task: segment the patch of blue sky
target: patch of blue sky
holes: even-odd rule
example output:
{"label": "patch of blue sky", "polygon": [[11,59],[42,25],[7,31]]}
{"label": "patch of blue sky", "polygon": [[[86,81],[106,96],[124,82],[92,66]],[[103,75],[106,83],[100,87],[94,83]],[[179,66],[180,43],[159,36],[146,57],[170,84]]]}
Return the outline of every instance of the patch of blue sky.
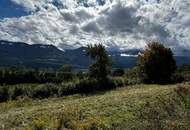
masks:
{"label": "patch of blue sky", "polygon": [[0,19],[9,18],[18,17],[25,16],[30,14],[30,12],[28,12],[24,9],[25,8],[14,3],[10,0],[0,0]]}

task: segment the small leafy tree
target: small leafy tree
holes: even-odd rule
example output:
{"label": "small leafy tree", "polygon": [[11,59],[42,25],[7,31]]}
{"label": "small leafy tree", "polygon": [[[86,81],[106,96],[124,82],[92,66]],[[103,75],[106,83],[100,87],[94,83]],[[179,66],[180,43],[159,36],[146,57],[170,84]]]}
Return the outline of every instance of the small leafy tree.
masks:
{"label": "small leafy tree", "polygon": [[123,76],[125,74],[125,70],[122,68],[119,68],[115,69],[112,73],[113,76]]}
{"label": "small leafy tree", "polygon": [[152,42],[148,44],[146,49],[143,53],[139,55],[139,64],[140,72],[141,76],[145,82],[150,83],[154,83],[163,84],[168,83],[171,79],[171,77],[174,72],[176,68],[176,63],[173,57],[173,54],[170,48],[166,48],[164,45],[157,42]]}
{"label": "small leafy tree", "polygon": [[87,55],[91,57],[94,61],[94,63],[90,66],[89,70],[90,72],[90,76],[95,78],[99,80],[106,79],[111,70],[111,67],[112,63],[110,57],[109,57],[107,52],[105,48],[102,44],[97,44],[93,45],[88,45],[87,50]]}
{"label": "small leafy tree", "polygon": [[57,79],[60,81],[65,80],[63,81],[68,81],[73,80],[75,75],[73,66],[68,64],[66,64],[62,66],[57,74]]}
{"label": "small leafy tree", "polygon": [[72,65],[67,64],[63,65],[60,69],[60,72],[65,72],[69,73],[73,71],[73,69]]}

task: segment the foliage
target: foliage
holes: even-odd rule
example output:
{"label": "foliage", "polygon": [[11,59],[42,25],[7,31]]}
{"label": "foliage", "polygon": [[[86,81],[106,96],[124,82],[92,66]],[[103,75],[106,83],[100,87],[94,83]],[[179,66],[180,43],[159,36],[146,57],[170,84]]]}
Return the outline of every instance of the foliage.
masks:
{"label": "foliage", "polygon": [[176,74],[180,76],[182,78],[183,78],[184,81],[190,81],[190,65],[189,64],[185,64],[180,66],[179,66],[176,71]]}
{"label": "foliage", "polygon": [[1,87],[0,85],[0,102],[3,102],[8,100],[9,98],[8,89],[5,87]]}
{"label": "foliage", "polygon": [[73,69],[72,65],[66,65],[68,64],[64,65],[61,67],[59,71],[64,72],[70,73],[69,72],[71,73],[73,70]]}
{"label": "foliage", "polygon": [[123,76],[125,74],[125,70],[122,68],[118,68],[114,70],[113,69],[112,76]]}
{"label": "foliage", "polygon": [[[110,89],[118,87],[121,87],[117,84],[115,84],[114,80],[110,79],[100,80],[93,79],[89,79],[85,78],[87,79],[78,80],[74,82],[62,83],[59,87],[59,96],[68,95],[79,93],[85,94],[90,93],[91,93],[104,90]],[[123,83],[122,85],[124,85]]]}
{"label": "foliage", "polygon": [[125,77],[132,78],[140,78],[140,73],[139,75],[140,71],[140,69],[137,65],[136,67],[130,68],[125,70]]}
{"label": "foliage", "polygon": [[111,71],[111,62],[110,57],[109,57],[105,48],[102,44],[97,44],[93,45],[88,45],[87,51],[87,55],[89,55],[94,61],[95,62],[91,65],[89,71],[90,69],[90,76],[95,78],[99,80],[101,80],[107,78],[108,75]]}
{"label": "foliage", "polygon": [[87,72],[79,71],[78,71],[76,75],[79,80],[84,79],[87,77],[88,77],[88,73]]}
{"label": "foliage", "polygon": [[41,99],[51,97],[58,97],[75,94],[79,93],[82,94],[86,94],[101,91],[108,90],[119,87],[122,87],[126,85],[133,84],[137,83],[137,81],[130,80],[126,78],[118,77],[114,78],[109,78],[102,80],[92,79],[86,78],[78,80],[75,80],[67,82],[63,82],[60,84],[47,83],[45,84],[36,84],[29,86],[24,84],[12,85],[4,87],[1,87],[0,85],[0,102],[3,102],[9,100],[16,100],[20,97],[21,98],[27,97],[35,99],[37,98]]}
{"label": "foliage", "polygon": [[34,98],[48,98],[48,97],[56,95],[58,92],[58,90],[55,85],[51,84],[41,84],[43,85],[39,85],[31,90],[31,97]]}
{"label": "foliage", "polygon": [[175,71],[176,67],[176,65],[175,61],[173,57],[173,54],[170,48],[166,48],[164,45],[157,42],[151,42],[153,43],[149,43],[146,49],[143,53],[139,55],[139,64],[141,76],[145,82],[152,83],[164,84],[170,82],[172,75]]}
{"label": "foliage", "polygon": [[66,72],[58,71],[46,70],[42,70],[24,69],[0,68],[0,84],[8,84],[12,85],[12,84],[29,83],[50,83],[48,82],[55,83],[59,83],[65,81],[70,81],[78,77],[76,75],[74,72]]}
{"label": "foliage", "polygon": [[10,96],[11,101],[12,100],[16,100],[19,96],[23,96],[23,97],[27,95],[26,91],[21,87],[17,86],[10,88],[9,94]]}

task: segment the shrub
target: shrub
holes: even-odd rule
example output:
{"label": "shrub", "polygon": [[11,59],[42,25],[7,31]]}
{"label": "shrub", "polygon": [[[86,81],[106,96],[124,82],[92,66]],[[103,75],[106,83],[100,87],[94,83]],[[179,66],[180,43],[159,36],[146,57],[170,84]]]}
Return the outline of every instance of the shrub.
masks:
{"label": "shrub", "polygon": [[170,48],[166,48],[164,45],[157,42],[151,42],[153,43],[149,43],[146,49],[143,53],[139,55],[139,64],[141,76],[145,82],[150,83],[154,83],[163,84],[167,83],[171,81],[171,77],[172,75],[175,71],[176,67],[176,63],[173,57],[173,54]]}
{"label": "shrub", "polygon": [[117,68],[119,69],[115,69],[112,73],[113,76],[123,76],[125,74],[125,70],[121,68]]}
{"label": "shrub", "polygon": [[176,73],[172,75],[171,80],[172,83],[180,83],[184,81],[185,81],[185,79],[183,75],[178,73]]}
{"label": "shrub", "polygon": [[74,80],[75,76],[76,75],[72,72],[58,72],[56,76],[56,77],[59,82],[66,81],[70,81]]}
{"label": "shrub", "polygon": [[184,81],[190,81],[190,65],[189,64],[185,64],[180,66],[177,68],[176,74],[181,76],[182,77]]}
{"label": "shrub", "polygon": [[32,98],[47,98],[51,96],[51,91],[49,87],[48,88],[47,84],[42,84],[44,85],[39,85],[32,90],[31,95]]}
{"label": "shrub", "polygon": [[63,83],[59,86],[59,96],[68,95],[79,93],[87,93],[95,91],[93,90],[98,90],[99,86],[97,82],[97,80],[93,79],[84,79],[79,81],[77,80],[73,82]]}
{"label": "shrub", "polygon": [[69,73],[73,71],[73,69],[74,69],[72,65],[66,64],[62,66],[59,70],[61,72],[69,72]]}
{"label": "shrub", "polygon": [[76,87],[76,80],[75,82],[61,83],[63,84],[59,85],[58,95],[61,96],[69,95],[74,94],[77,92]]}
{"label": "shrub", "polygon": [[10,96],[12,100],[14,100],[18,98],[16,97],[23,96],[25,95],[26,97],[26,94],[24,90],[22,89],[24,88],[18,87],[17,86],[12,88],[11,88],[10,92]]}
{"label": "shrub", "polygon": [[88,75],[86,72],[80,71],[79,72],[78,71],[76,75],[78,78],[78,79],[82,80],[80,79],[84,79],[89,76]]}
{"label": "shrub", "polygon": [[76,84],[76,86],[77,92],[82,93],[87,93],[92,92],[97,89],[100,88],[98,83],[96,79],[84,79],[82,80]]}
{"label": "shrub", "polygon": [[6,87],[1,87],[0,85],[0,102],[3,102],[8,100],[9,98],[8,88]]}
{"label": "shrub", "polygon": [[125,76],[128,78],[140,78],[139,71],[140,73],[140,68],[137,66],[132,68],[126,69]]}
{"label": "shrub", "polygon": [[113,78],[111,79],[114,84],[115,87],[119,87],[127,85],[125,78],[121,77],[116,77],[118,78]]}
{"label": "shrub", "polygon": [[77,80],[73,82],[63,83],[60,85],[59,86],[59,90],[58,95],[61,96],[74,94],[79,93],[93,93],[95,91],[99,91],[103,90],[110,89],[123,86],[125,85],[125,83],[121,77],[121,80],[112,79],[106,78],[108,79],[101,80],[91,79],[87,79]]}

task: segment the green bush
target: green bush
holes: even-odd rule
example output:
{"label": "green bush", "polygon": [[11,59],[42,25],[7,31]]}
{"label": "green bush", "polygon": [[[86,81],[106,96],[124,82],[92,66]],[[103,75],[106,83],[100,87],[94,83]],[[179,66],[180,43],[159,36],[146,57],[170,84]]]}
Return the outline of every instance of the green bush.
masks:
{"label": "green bush", "polygon": [[9,96],[10,95],[11,100],[15,100],[18,98],[16,97],[22,96],[26,96],[26,93],[22,87],[16,87],[18,86],[11,88],[9,94],[10,92]]}
{"label": "green bush", "polygon": [[172,75],[171,79],[171,83],[180,83],[184,81],[185,81],[185,79],[184,75],[183,75],[179,73],[176,73]]}
{"label": "green bush", "polygon": [[92,79],[84,79],[79,81],[77,80],[73,82],[63,83],[59,86],[59,96],[68,95],[79,93],[88,93],[93,91],[99,88],[97,81],[98,80]]}
{"label": "green bush", "polygon": [[59,85],[58,95],[61,96],[69,95],[77,93],[76,92],[76,81],[74,82],[63,83]]}
{"label": "green bush", "polygon": [[73,81],[76,77],[75,73],[71,72],[58,72],[56,76],[56,80],[57,78],[58,82],[67,81]]}
{"label": "green bush", "polygon": [[112,82],[113,82],[115,87],[123,87],[128,85],[141,84],[142,82],[139,78],[135,77],[134,78],[122,77],[115,77],[117,78],[112,78]]}
{"label": "green bush", "polygon": [[47,98],[51,96],[56,95],[58,93],[58,89],[55,87],[53,86],[55,85],[49,84],[41,84],[43,85],[39,85],[31,90],[31,97],[34,98]]}
{"label": "green bush", "polygon": [[1,87],[0,85],[0,102],[4,102],[8,100],[9,98],[8,88],[6,87]]}
{"label": "green bush", "polygon": [[78,80],[74,82],[63,83],[60,85],[59,86],[59,90],[58,94],[59,96],[68,95],[79,93],[93,93],[95,91],[99,91],[103,90],[110,89],[123,86],[125,84],[124,81],[122,81],[118,79],[119,80],[107,79],[101,80],[99,81],[95,79],[81,79],[83,80]]}
{"label": "green bush", "polygon": [[99,89],[100,87],[96,79],[84,79],[80,81],[81,82],[76,83],[76,90],[80,93],[87,93],[92,92],[96,89]]}
{"label": "green bush", "polygon": [[19,85],[4,87],[0,87],[0,102],[7,101],[8,99],[15,100],[19,97],[24,97],[37,98],[41,99],[56,96],[63,96],[75,94],[79,93],[84,94],[107,90],[125,86],[129,84],[137,83],[135,82],[137,81],[132,81],[122,77],[116,77],[114,78],[107,78],[103,80],[92,79],[86,78],[80,80],[76,80],[68,82],[64,82],[60,84],[46,83],[47,84],[33,85]]}
{"label": "green bush", "polygon": [[123,68],[119,68],[114,70],[113,69],[112,76],[116,77],[119,76],[123,76],[125,74],[125,70]]}
{"label": "green bush", "polygon": [[137,67],[130,68],[125,70],[125,77],[130,78],[140,78],[140,73],[139,75],[140,71],[140,69],[137,65]]}
{"label": "green bush", "polygon": [[115,86],[118,87],[124,86],[127,85],[126,80],[122,77],[116,77],[118,78],[113,78],[112,80]]}
{"label": "green bush", "polygon": [[177,68],[176,74],[180,76],[182,79],[183,77],[183,81],[190,81],[190,65],[189,64],[185,64],[180,66]]}

